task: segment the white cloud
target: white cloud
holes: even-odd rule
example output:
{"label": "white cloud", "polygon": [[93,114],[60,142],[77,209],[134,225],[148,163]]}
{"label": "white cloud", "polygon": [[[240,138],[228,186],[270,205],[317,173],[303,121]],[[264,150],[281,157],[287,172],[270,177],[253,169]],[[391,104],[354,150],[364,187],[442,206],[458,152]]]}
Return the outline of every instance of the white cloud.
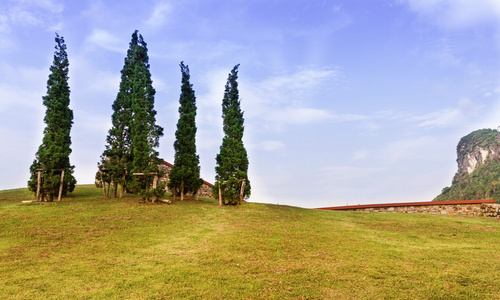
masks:
{"label": "white cloud", "polygon": [[[221,112],[222,114],[221,104],[224,92],[224,87],[226,83],[229,70],[221,68],[215,68],[200,76],[200,88],[205,91],[197,95],[197,102],[198,110],[197,121],[204,125],[213,124],[217,124],[221,123]],[[198,91],[197,86],[194,86],[195,90]]]}
{"label": "white cloud", "polygon": [[[21,87],[12,87],[5,85],[0,85],[0,99],[2,99],[0,102],[0,112],[5,111],[11,107],[19,107],[17,108],[25,107],[29,107],[34,108],[40,106],[42,102],[42,97],[44,94],[43,92],[34,90],[27,89],[25,90]],[[19,99],[23,99],[23,101],[19,101]]]}
{"label": "white cloud", "polygon": [[0,189],[25,187],[26,183],[29,178],[29,167],[32,162],[38,146],[37,143],[41,143],[41,137],[42,129],[41,124],[35,122],[28,116],[19,114],[16,119],[20,123],[24,122],[30,124],[30,128],[20,128],[20,126],[4,126],[0,127],[0,133],[2,145],[11,145],[8,147],[0,147],[0,161],[2,161],[2,168],[9,173],[0,180]]}
{"label": "white cloud", "polygon": [[[0,78],[1,83],[0,86],[0,112],[4,111],[8,108],[13,106],[18,107],[27,107],[36,108],[41,106],[42,99],[41,98],[45,93],[45,85],[49,71],[35,68],[23,66],[14,66],[4,63],[0,65],[0,70],[1,74]],[[18,99],[24,99],[21,101]]]}
{"label": "white cloud", "polygon": [[[85,135],[98,136],[107,134],[108,130],[112,127],[111,120],[111,116],[103,114],[93,114],[86,112],[80,109],[78,114],[75,114],[74,121],[75,124],[72,131],[78,133],[83,136]],[[95,138],[92,142],[93,144],[98,143],[104,143],[104,138],[96,141]]]}
{"label": "white cloud", "polygon": [[446,37],[433,42],[429,45],[427,55],[429,58],[435,61],[442,66],[451,66],[456,65],[462,62],[463,58],[459,56],[457,48],[456,38]]}
{"label": "white cloud", "polygon": [[439,145],[439,141],[436,137],[430,136],[421,136],[421,137],[399,140],[388,144],[386,148],[382,149],[379,155],[382,160],[387,163],[395,163],[399,161],[411,159],[413,160],[427,157],[426,156],[428,151],[435,148]]}
{"label": "white cloud", "polygon": [[48,26],[47,30],[50,31],[57,32],[63,30],[64,24],[63,22],[59,22]]}
{"label": "white cloud", "polygon": [[323,181],[335,184],[335,183],[349,181],[357,180],[368,177],[374,176],[374,174],[384,171],[387,168],[381,167],[367,167],[345,166],[330,166],[322,169],[322,174],[321,176]]}
{"label": "white cloud", "polygon": [[160,27],[166,23],[168,16],[172,10],[172,7],[170,3],[163,2],[158,4],[153,8],[153,12],[149,19],[146,22],[147,25],[153,27]]}
{"label": "white cloud", "polygon": [[0,50],[3,51],[10,51],[15,48],[15,44],[11,39],[5,38],[4,38],[0,36]]}
{"label": "white cloud", "polygon": [[[9,1],[6,11],[7,12],[2,21],[4,28],[10,24],[19,24],[25,26],[41,26],[47,29],[54,27],[54,24],[60,24],[59,18],[65,7],[59,1],[43,0],[26,0],[24,1]],[[4,20],[7,16],[8,21]],[[5,25],[7,21],[9,24]]]}
{"label": "white cloud", "polygon": [[500,97],[498,94],[494,93],[492,97],[494,97],[493,104],[489,106],[487,110],[486,110],[480,115],[481,117],[476,119],[469,127],[470,131],[482,128],[493,128],[497,129],[500,125]]}
{"label": "white cloud", "polygon": [[126,47],[127,43],[123,41],[109,32],[105,30],[101,29],[95,29],[92,33],[88,38],[88,42],[92,44],[110,51],[122,53],[126,53]]}
{"label": "white cloud", "polygon": [[286,93],[303,93],[318,89],[323,86],[324,83],[335,81],[339,76],[339,71],[327,68],[320,69],[311,67],[300,70],[294,73],[286,74],[269,78],[262,82],[264,84],[259,87],[266,92],[271,92],[275,95],[277,92]]}
{"label": "white cloud", "polygon": [[423,115],[419,116],[413,116],[410,120],[418,122],[417,127],[431,128],[440,127],[450,127],[457,126],[466,122],[470,118],[475,116],[481,110],[482,106],[467,99],[463,99],[459,102],[457,107],[443,109],[438,111]]}
{"label": "white cloud", "polygon": [[249,145],[249,148],[266,151],[271,152],[272,152],[283,149],[286,147],[284,142],[277,140],[264,140],[257,143],[258,144]]}
{"label": "white cloud", "polygon": [[411,9],[422,15],[432,18],[439,25],[447,29],[461,29],[487,23],[493,23],[496,27],[500,26],[500,1],[496,0],[416,0],[403,0],[402,2],[408,3]]}
{"label": "white cloud", "polygon": [[9,33],[11,32],[11,28],[9,24],[9,20],[8,16],[4,14],[0,14],[0,33]]}
{"label": "white cloud", "polygon": [[357,150],[359,151],[355,151],[352,155],[352,160],[363,160],[368,158],[370,154],[370,151],[366,150]]}
{"label": "white cloud", "polygon": [[[310,101],[308,97],[324,87],[334,84],[338,76],[338,71],[326,68],[317,70],[311,67],[301,69],[296,72],[268,77],[258,81],[244,79],[239,79],[240,96],[242,100],[242,108],[249,120],[255,120],[253,124],[271,131],[281,131],[286,126],[294,124],[302,125],[323,122],[327,120],[333,120],[337,122],[356,121],[367,117],[355,114],[333,114],[327,109],[309,107],[306,103]],[[198,119],[200,123],[219,126],[221,110],[220,106],[229,69],[212,69],[209,74],[202,76],[201,83],[208,88],[206,92],[197,96],[200,113]]]}
{"label": "white cloud", "polygon": [[283,109],[268,111],[264,117],[265,119],[281,124],[306,124],[320,122],[327,120],[332,118],[332,116],[327,110],[311,108],[298,108],[288,107]]}
{"label": "white cloud", "polygon": [[4,169],[14,171],[0,180],[0,189],[19,187],[25,186],[30,163],[31,163],[41,138],[43,129],[43,117],[45,109],[42,103],[42,97],[46,92],[45,85],[47,78],[48,70],[42,70],[25,66],[15,66],[5,63],[0,63],[0,119],[1,121],[0,132],[1,141],[2,145],[12,145],[8,147],[0,147],[0,160]]}
{"label": "white cloud", "polygon": [[70,58],[71,63],[69,77],[69,84],[71,88],[71,98],[84,99],[83,109],[87,106],[87,99],[98,97],[105,101],[109,101],[110,106],[113,100],[114,100],[119,89],[120,78],[121,74],[118,70],[112,71],[101,69],[94,61],[90,60],[86,53],[82,54],[78,53]]}
{"label": "white cloud", "polygon": [[360,115],[335,115],[326,108],[322,108],[314,107],[315,97],[316,93],[323,90],[327,90],[336,85],[340,76],[339,71],[331,68],[326,68],[320,69],[313,67],[301,68],[298,71],[266,77],[258,81],[241,79],[240,84],[240,93],[243,100],[242,106],[249,119],[258,120],[255,124],[261,130],[269,132],[278,132],[284,130],[287,126],[295,124],[303,125],[323,122],[327,120],[344,121],[348,121],[354,119],[359,119]]}
{"label": "white cloud", "polygon": [[341,122],[351,122],[368,120],[372,118],[371,116],[356,114],[351,114],[347,113],[345,114],[335,114],[331,115],[331,118],[335,121],[340,123]]}
{"label": "white cloud", "polygon": [[30,11],[24,10],[23,8],[19,7],[15,7],[10,10],[10,19],[12,22],[26,26],[37,26],[42,24],[42,20],[32,12]]}
{"label": "white cloud", "polygon": [[30,1],[26,1],[45,10],[55,14],[62,13],[64,9],[64,5],[58,1],[56,0],[32,0]]}

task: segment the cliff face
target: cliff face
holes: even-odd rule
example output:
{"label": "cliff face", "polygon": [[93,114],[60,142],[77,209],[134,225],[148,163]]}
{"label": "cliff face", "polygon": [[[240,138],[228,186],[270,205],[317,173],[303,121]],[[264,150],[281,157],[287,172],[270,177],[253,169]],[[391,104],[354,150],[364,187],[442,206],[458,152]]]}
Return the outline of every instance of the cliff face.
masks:
{"label": "cliff face", "polygon": [[486,199],[500,199],[500,133],[496,130],[486,129],[482,129],[473,132],[461,139],[457,147],[457,156],[458,170],[453,179],[451,186],[443,189],[441,194],[434,199],[435,201],[446,200],[463,200]]}
{"label": "cliff face", "polygon": [[475,131],[461,139],[457,147],[457,153],[458,173],[463,173],[472,174],[479,166],[484,164],[487,159],[498,159],[500,156],[500,134],[498,131],[489,129],[483,129]]}

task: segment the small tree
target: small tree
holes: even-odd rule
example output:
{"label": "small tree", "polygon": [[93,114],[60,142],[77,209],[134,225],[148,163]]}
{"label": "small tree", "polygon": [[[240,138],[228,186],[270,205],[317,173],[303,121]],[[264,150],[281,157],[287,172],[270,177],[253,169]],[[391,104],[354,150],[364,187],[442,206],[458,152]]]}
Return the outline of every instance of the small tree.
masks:
{"label": "small tree", "polygon": [[[42,142],[38,150],[34,161],[30,168],[31,177],[28,182],[28,186],[30,190],[36,193],[39,183],[41,199],[49,201],[53,201],[54,196],[58,195],[61,184],[61,174],[63,171],[62,186],[62,196],[74,190],[76,184],[76,180],[73,175],[74,167],[70,163],[69,156],[71,152],[71,141],[70,132],[73,122],[73,111],[69,108],[70,100],[70,91],[68,83],[68,78],[69,62],[63,37],[60,37],[56,32],[55,42],[56,42],[53,65],[50,68],[50,74],[47,83],[47,95],[43,97],[43,105],[46,106],[46,113],[44,119],[46,125]],[[41,183],[38,182],[38,170],[43,170],[41,177]]]}
{"label": "small tree", "polygon": [[247,153],[242,141],[244,129],[244,124],[243,112],[241,112],[237,78],[239,64],[234,67],[229,75],[225,88],[224,97],[222,103],[222,110],[224,137],[220,148],[220,152],[216,157],[216,181],[213,188],[213,194],[220,198],[223,204],[228,205],[237,205],[241,200],[250,196],[251,190],[250,182],[248,179],[248,158]]}
{"label": "small tree", "polygon": [[176,138],[174,145],[175,154],[174,165],[169,175],[169,187],[176,196],[180,195],[182,201],[185,194],[189,192],[197,195],[197,193],[203,182],[200,176],[199,157],[196,153],[196,146],[195,141],[197,129],[195,121],[196,113],[196,99],[194,91],[190,82],[190,75],[188,66],[181,62],[180,65],[182,76],[182,80],[181,93],[179,101],[180,105],[179,110],[179,119],[177,125],[177,129],[175,134]]}

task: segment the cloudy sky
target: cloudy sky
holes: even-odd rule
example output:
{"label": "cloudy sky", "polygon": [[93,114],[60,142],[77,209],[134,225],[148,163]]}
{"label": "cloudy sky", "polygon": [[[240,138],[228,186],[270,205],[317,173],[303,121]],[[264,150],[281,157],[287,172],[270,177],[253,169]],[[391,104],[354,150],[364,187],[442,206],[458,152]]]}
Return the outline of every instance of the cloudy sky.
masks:
{"label": "cloudy sky", "polygon": [[228,72],[240,62],[239,84],[246,125],[244,140],[250,159],[251,201],[309,207],[432,200],[451,180],[456,170],[456,145],[461,137],[479,128],[497,128],[500,124],[500,2],[493,0],[175,0],[140,1],[119,0],[1,0],[0,10],[0,189],[25,187],[29,176],[29,167],[41,142],[45,109],[42,102],[53,57],[55,31],[66,39],[70,64],[71,107],[74,112],[71,163],[75,165],[75,175],[79,184],[92,183],[99,157],[103,150],[112,112],[111,105],[117,94],[124,59],[132,33],[137,28],[147,42],[156,97],[157,123],[165,129],[165,135],[160,141],[159,155],[172,163],[181,75],[178,64],[182,61],[189,65],[198,105],[198,126],[197,145],[204,180],[213,181],[216,155],[222,140],[221,103]]}

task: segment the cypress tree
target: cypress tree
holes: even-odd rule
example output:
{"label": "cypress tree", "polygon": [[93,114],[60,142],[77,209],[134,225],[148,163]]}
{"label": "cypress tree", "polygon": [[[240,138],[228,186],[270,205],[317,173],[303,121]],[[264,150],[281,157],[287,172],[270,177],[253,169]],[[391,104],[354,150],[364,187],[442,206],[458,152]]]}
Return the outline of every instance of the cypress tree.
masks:
{"label": "cypress tree", "polygon": [[46,126],[43,132],[44,134],[42,143],[39,147],[34,161],[30,168],[31,177],[28,182],[28,186],[30,190],[36,193],[38,185],[38,170],[42,168],[40,191],[41,198],[51,202],[55,196],[58,196],[61,182],[61,170],[64,170],[62,197],[74,190],[76,184],[76,180],[73,175],[74,167],[70,163],[69,156],[71,152],[71,141],[70,132],[73,122],[73,111],[69,108],[70,100],[70,91],[68,83],[68,78],[69,62],[64,39],[56,33],[55,42],[56,42],[53,65],[50,68],[50,74],[47,83],[47,95],[42,97],[44,106],[46,106],[46,113],[44,119]]}
{"label": "cypress tree", "polygon": [[185,194],[189,192],[195,194],[202,185],[202,181],[200,177],[199,157],[196,153],[195,139],[197,130],[195,121],[196,111],[196,99],[194,91],[190,82],[190,74],[188,66],[181,62],[180,65],[182,76],[182,80],[181,93],[179,101],[179,119],[177,125],[177,129],[175,134],[176,138],[174,145],[175,154],[174,165],[169,175],[169,187],[176,196],[180,195],[182,201]]}
{"label": "cypress tree", "polygon": [[[154,109],[154,101],[155,91],[152,85],[147,45],[143,39],[142,35],[138,35],[138,43],[134,50],[132,57],[133,70],[131,78],[131,84],[130,95],[131,103],[130,108],[132,115],[130,127],[131,137],[131,149],[132,161],[130,169],[134,172],[143,172],[145,173],[158,172],[158,152],[154,149],[159,147],[159,139],[163,134],[163,128],[156,124],[156,112]],[[134,191],[147,190],[152,179],[152,176],[143,176],[139,177],[133,177],[133,185],[132,187]]]}
{"label": "cypress tree", "polygon": [[148,188],[153,176],[132,177],[133,172],[158,172],[158,152],[154,149],[159,146],[159,139],[163,134],[163,128],[155,124],[156,111],[154,109],[154,99],[155,91],[152,85],[147,45],[137,30],[133,34],[122,71],[120,89],[113,104],[112,127],[108,132],[106,149],[103,153],[99,166],[101,170],[105,171],[105,174],[99,174],[109,181],[115,183],[114,196],[116,196],[116,188],[120,183],[122,187],[126,186],[128,190],[138,192]]}
{"label": "cypress tree", "polygon": [[99,171],[96,175],[105,182],[114,183],[114,196],[116,197],[118,184],[121,185],[120,197],[122,196],[126,183],[127,176],[130,181],[131,176],[127,171],[131,164],[132,160],[131,149],[131,123],[132,119],[131,104],[132,79],[135,67],[133,58],[138,42],[137,30],[132,34],[132,38],[124,62],[124,66],[121,72],[121,80],[118,94],[112,106],[113,111],[112,118],[112,127],[109,131],[106,139],[107,143],[106,148],[101,156],[101,161],[98,163]]}
{"label": "cypress tree", "polygon": [[[222,199],[222,203],[226,205],[235,205],[239,203],[241,199],[248,198],[251,192],[251,188],[247,173],[249,164],[247,153],[242,141],[244,130],[244,123],[243,112],[241,112],[237,78],[239,64],[232,69],[228,77],[222,103],[222,110],[224,137],[220,148],[220,152],[216,157],[216,181],[213,188],[213,194]],[[244,184],[244,190],[240,189]],[[221,193],[219,196],[219,189]]]}

